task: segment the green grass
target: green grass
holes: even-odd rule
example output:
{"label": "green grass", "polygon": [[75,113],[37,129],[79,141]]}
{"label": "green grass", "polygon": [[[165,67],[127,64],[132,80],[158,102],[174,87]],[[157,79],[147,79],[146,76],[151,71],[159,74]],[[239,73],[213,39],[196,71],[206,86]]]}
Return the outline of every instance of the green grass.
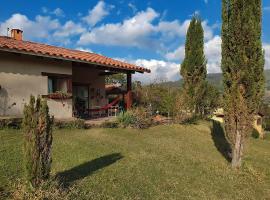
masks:
{"label": "green grass", "polygon": [[[197,125],[185,125],[157,126],[147,130],[117,129],[64,130],[54,131],[52,175],[58,177],[66,187],[74,186],[81,192],[77,199],[270,199],[270,139],[262,140],[249,139],[242,170],[232,170],[228,162],[221,153],[224,149],[222,135],[214,135],[211,131],[211,125],[207,122],[203,122]],[[22,134],[15,130],[1,130],[0,135],[0,190],[9,190],[7,183],[18,178],[22,178]]]}

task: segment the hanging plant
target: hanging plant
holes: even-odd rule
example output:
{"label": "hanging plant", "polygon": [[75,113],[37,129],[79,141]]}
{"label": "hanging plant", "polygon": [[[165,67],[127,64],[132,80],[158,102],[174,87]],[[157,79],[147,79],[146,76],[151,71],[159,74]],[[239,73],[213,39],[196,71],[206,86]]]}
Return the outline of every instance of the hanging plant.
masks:
{"label": "hanging plant", "polygon": [[68,99],[72,98],[72,94],[70,93],[60,91],[56,91],[56,92],[48,94],[47,97],[51,99],[59,99],[63,100],[64,99]]}

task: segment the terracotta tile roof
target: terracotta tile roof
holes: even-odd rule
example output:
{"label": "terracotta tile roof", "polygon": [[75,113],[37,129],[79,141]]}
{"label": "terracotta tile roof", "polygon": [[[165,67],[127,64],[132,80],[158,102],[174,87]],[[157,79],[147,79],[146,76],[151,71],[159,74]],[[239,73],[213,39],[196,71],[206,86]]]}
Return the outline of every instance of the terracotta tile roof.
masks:
{"label": "terracotta tile roof", "polygon": [[0,36],[0,50],[13,51],[24,53],[29,53],[41,56],[51,57],[66,60],[70,60],[74,61],[87,63],[91,64],[95,64],[108,67],[109,68],[128,70],[139,72],[146,72],[150,73],[150,70],[145,68],[124,62],[112,59],[98,54],[75,50],[59,47],[47,45],[46,44],[36,43],[28,41],[24,41],[16,40],[10,37]]}

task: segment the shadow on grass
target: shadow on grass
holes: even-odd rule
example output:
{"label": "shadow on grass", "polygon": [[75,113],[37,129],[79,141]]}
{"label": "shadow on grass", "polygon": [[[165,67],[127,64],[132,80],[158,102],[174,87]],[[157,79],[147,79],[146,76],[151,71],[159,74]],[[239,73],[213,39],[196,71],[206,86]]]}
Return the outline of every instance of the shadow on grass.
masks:
{"label": "shadow on grass", "polygon": [[221,123],[218,122],[213,120],[213,125],[211,131],[212,138],[217,149],[223,156],[228,162],[231,162],[231,147],[225,136],[225,133],[223,128],[221,124]]}
{"label": "shadow on grass", "polygon": [[89,161],[77,166],[63,172],[57,174],[56,177],[60,182],[60,184],[64,187],[69,187],[74,181],[82,179],[92,174],[96,171],[100,169],[104,168],[114,163],[123,158],[123,156],[119,153],[113,153],[115,154],[111,154],[97,158],[93,160]]}

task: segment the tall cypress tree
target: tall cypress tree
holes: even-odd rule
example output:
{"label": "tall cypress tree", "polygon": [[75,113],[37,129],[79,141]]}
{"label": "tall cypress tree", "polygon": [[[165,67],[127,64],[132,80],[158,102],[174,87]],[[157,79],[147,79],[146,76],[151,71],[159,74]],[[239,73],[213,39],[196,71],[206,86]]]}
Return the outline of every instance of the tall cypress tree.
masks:
{"label": "tall cypress tree", "polygon": [[262,18],[261,0],[222,0],[222,18],[223,22],[222,27],[222,68],[224,79],[224,101],[225,129],[227,138],[231,144],[232,148],[232,166],[236,168],[240,167],[246,138],[250,133],[252,129],[252,125],[254,120],[254,116],[258,110],[264,91],[264,77],[263,73],[264,63],[264,56],[262,48],[261,35],[261,16]]}
{"label": "tall cypress tree", "polygon": [[24,112],[23,124],[24,136],[24,154],[25,168],[25,172],[27,183],[33,187],[37,187],[42,181],[48,179],[50,174],[52,158],[51,159],[52,136],[53,117],[49,117],[49,109],[46,101],[40,99],[40,96],[36,99],[31,95],[29,105],[25,105]]}
{"label": "tall cypress tree", "polygon": [[185,47],[185,57],[182,64],[181,63],[181,68],[180,73],[184,81],[184,85],[183,85],[185,97],[187,98],[186,102],[188,102],[189,109],[197,114],[202,112],[201,108],[203,92],[204,94],[205,81],[207,73],[206,65],[206,61],[204,53],[204,33],[201,21],[197,16],[194,16],[191,21],[187,33]]}

